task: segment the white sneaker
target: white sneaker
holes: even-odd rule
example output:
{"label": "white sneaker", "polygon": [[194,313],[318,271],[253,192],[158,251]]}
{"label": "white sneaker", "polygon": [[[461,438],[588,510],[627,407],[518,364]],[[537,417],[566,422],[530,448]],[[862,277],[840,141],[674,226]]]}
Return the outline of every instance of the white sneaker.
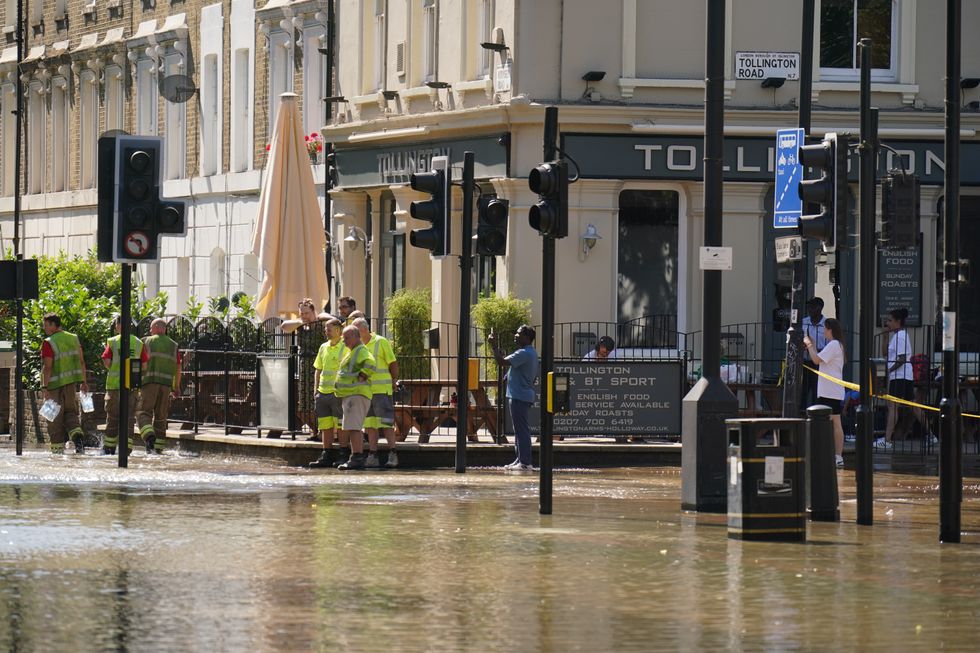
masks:
{"label": "white sneaker", "polygon": [[887,441],[883,438],[879,438],[875,440],[874,445],[875,448],[890,449],[893,447],[893,442]]}
{"label": "white sneaker", "polygon": [[514,472],[525,473],[530,473],[536,471],[532,465],[522,464],[518,462],[515,466],[511,467],[507,467],[508,471]]}
{"label": "white sneaker", "polygon": [[364,464],[365,468],[380,468],[380,463],[376,452],[372,452],[367,454]]}
{"label": "white sneaker", "polygon": [[387,457],[386,468],[394,468],[398,467],[399,462],[397,452],[396,450],[390,450]]}
{"label": "white sneaker", "polygon": [[835,462],[837,467],[839,468],[843,468],[844,466],[844,460],[842,455],[835,455]]}
{"label": "white sneaker", "polygon": [[931,435],[927,436],[927,443],[934,446],[939,444],[939,440],[937,436],[935,435]]}
{"label": "white sneaker", "polygon": [[521,465],[520,460],[516,460],[503,466],[505,470],[515,469]]}

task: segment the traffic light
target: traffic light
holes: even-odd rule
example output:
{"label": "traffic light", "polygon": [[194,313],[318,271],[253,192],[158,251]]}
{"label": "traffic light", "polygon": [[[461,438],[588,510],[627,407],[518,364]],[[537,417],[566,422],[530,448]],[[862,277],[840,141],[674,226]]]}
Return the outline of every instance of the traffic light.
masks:
{"label": "traffic light", "polygon": [[509,201],[492,197],[480,196],[477,203],[478,217],[477,232],[475,236],[477,254],[489,256],[502,256],[506,254]]}
{"label": "traffic light", "polygon": [[920,197],[918,176],[898,171],[892,171],[882,180],[882,239],[884,247],[892,249],[908,249],[916,246],[919,229],[919,201]]}
{"label": "traffic light", "polygon": [[447,179],[448,166],[443,169],[435,169],[429,172],[415,173],[410,175],[411,189],[432,195],[430,199],[410,202],[410,214],[413,218],[430,222],[432,227],[424,229],[413,229],[410,234],[410,242],[412,246],[428,249],[433,257],[444,256],[450,253],[450,228],[449,217],[451,210],[451,180]]}
{"label": "traffic light", "polygon": [[821,174],[820,178],[801,180],[798,187],[799,197],[806,203],[820,204],[820,213],[800,216],[799,232],[804,238],[819,239],[822,243],[823,251],[829,253],[835,251],[838,239],[843,240],[846,236],[847,222],[847,146],[845,138],[838,139],[837,133],[828,133],[820,144],[804,145],[799,148],[799,161],[803,166],[818,169]]}
{"label": "traffic light", "polygon": [[529,173],[528,182],[530,190],[539,195],[539,201],[529,209],[529,225],[546,237],[563,238],[568,235],[568,167],[564,160],[541,163]]}
{"label": "traffic light", "polygon": [[155,262],[159,260],[159,235],[164,234],[182,235],[186,233],[186,203],[178,200],[161,200],[160,195],[160,165],[163,141],[158,137],[120,136],[102,137],[99,142],[100,167],[98,196],[99,204],[99,224],[98,243],[100,260],[133,263]]}

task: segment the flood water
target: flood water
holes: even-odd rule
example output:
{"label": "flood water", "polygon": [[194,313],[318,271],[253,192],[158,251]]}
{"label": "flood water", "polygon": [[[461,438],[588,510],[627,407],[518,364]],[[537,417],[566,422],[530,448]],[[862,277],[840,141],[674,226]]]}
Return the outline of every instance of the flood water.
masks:
{"label": "flood water", "polygon": [[859,528],[854,522],[853,473],[842,472],[842,524],[810,524],[807,544],[751,543],[728,539],[724,516],[680,512],[680,469],[562,470],[555,477],[554,516],[538,515],[537,476],[506,475],[500,470],[353,473],[315,472],[238,459],[134,456],[124,471],[110,457],[60,457],[32,451],[19,458],[0,448],[0,651],[555,651],[932,649],[976,650],[980,624],[980,508],[977,482],[969,481],[964,493],[962,545],[939,545],[936,478],[876,474],[876,526]]}

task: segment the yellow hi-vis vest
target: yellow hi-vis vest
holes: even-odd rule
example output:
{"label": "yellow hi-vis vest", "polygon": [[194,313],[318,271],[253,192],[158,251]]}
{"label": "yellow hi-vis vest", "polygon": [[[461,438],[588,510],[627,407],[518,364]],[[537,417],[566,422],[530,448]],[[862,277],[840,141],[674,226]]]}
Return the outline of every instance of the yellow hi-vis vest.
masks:
{"label": "yellow hi-vis vest", "polygon": [[54,333],[46,339],[54,354],[51,372],[47,386],[49,390],[57,389],[72,383],[80,383],[84,381],[84,377],[79,340],[76,335],[62,330]]}
{"label": "yellow hi-vis vest", "polygon": [[[116,335],[108,340],[107,344],[110,348],[112,356],[110,367],[107,374],[105,386],[107,390],[119,390],[121,383],[120,371],[121,369],[121,335]],[[142,352],[143,344],[135,335],[130,335],[130,348],[129,355],[131,359],[139,360]]]}

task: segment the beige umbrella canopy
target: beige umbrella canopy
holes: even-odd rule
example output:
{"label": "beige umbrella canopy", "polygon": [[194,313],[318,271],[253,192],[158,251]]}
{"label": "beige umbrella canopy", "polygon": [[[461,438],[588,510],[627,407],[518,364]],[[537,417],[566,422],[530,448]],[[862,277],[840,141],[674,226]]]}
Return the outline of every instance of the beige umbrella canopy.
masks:
{"label": "beige umbrella canopy", "polygon": [[266,170],[259,199],[259,206],[253,237],[252,251],[258,258],[263,277],[256,304],[257,313],[263,319],[284,314],[297,314],[297,301],[309,296],[319,308],[329,299],[329,293],[324,264],[325,234],[296,95],[286,93],[281,95],[281,102],[272,136]]}

